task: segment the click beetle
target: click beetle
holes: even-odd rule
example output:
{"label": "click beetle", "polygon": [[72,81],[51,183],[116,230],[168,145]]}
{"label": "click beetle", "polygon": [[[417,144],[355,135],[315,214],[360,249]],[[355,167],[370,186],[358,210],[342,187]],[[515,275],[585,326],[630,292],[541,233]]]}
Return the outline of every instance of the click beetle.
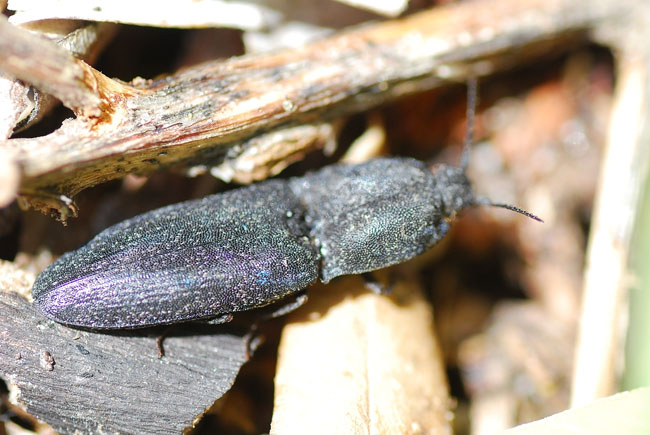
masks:
{"label": "click beetle", "polygon": [[40,274],[33,287],[34,306],[46,316],[66,325],[96,329],[136,328],[198,320],[228,319],[230,314],[265,306],[302,291],[317,280],[327,282],[340,275],[364,273],[406,261],[429,249],[444,237],[454,216],[467,207],[478,205],[491,205],[507,208],[539,220],[531,214],[515,207],[476,197],[466,175],[467,153],[470,144],[476,87],[470,85],[468,107],[468,135],[463,162],[460,166],[438,165],[430,169],[424,162],[409,158],[379,158],[356,165],[335,164],[301,177],[268,181],[195,200],[170,205],[132,218],[106,229],[80,249],[65,254]]}

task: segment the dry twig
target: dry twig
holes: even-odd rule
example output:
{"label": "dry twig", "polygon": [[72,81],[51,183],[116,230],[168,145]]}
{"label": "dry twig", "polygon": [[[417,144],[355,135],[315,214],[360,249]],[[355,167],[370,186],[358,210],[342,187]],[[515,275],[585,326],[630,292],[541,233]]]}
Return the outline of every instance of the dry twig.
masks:
{"label": "dry twig", "polygon": [[230,149],[254,137],[297,125],[319,123],[374,106],[398,97],[434,87],[448,80],[463,80],[469,72],[485,74],[544,53],[556,46],[580,39],[584,32],[608,17],[622,12],[621,4],[605,0],[590,3],[589,7],[576,0],[532,1],[503,0],[497,3],[479,1],[438,8],[402,19],[353,30],[299,49],[204,64],[156,81],[136,80],[128,86],[107,78],[87,65],[3,23],[0,27],[0,50],[8,55],[0,59],[0,68],[39,87],[57,97],[76,112],[77,119],[66,121],[59,130],[45,137],[9,140],[9,145],[23,174],[19,192],[31,205],[46,211],[55,210],[62,219],[76,212],[69,199],[60,195],[72,196],[84,188],[132,173],[145,173],[178,164],[218,163],[239,153]]}

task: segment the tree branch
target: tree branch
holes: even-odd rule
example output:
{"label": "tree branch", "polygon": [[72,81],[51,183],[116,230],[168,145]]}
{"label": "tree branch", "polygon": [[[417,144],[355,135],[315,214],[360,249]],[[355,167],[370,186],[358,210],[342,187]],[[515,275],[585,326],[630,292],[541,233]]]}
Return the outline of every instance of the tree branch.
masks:
{"label": "tree branch", "polygon": [[[77,60],[74,74],[59,75],[54,67],[42,77],[30,71],[48,63],[41,51],[36,59],[26,47],[25,53],[34,63],[31,68],[10,67],[18,77],[37,82],[59,97],[79,115],[77,119],[66,121],[59,130],[45,137],[9,140],[9,145],[16,153],[15,161],[22,171],[20,193],[29,204],[45,210],[54,209],[62,219],[75,212],[71,200],[60,195],[72,196],[87,187],[120,177],[127,173],[146,173],[174,165],[204,163],[216,164],[234,158],[232,148],[254,137],[302,124],[326,121],[375,106],[402,96],[434,87],[450,80],[464,80],[468,73],[484,74],[542,54],[557,46],[580,38],[584,31],[625,10],[619,2],[603,0],[586,3],[575,0],[538,0],[526,2],[504,0],[499,2],[477,1],[437,8],[405,18],[348,31],[303,48],[256,56],[247,56],[195,66],[163,79],[153,81],[137,80],[129,87],[109,79]],[[93,119],[98,107],[102,108],[102,116]],[[6,39],[5,30],[0,32],[0,39]]]}

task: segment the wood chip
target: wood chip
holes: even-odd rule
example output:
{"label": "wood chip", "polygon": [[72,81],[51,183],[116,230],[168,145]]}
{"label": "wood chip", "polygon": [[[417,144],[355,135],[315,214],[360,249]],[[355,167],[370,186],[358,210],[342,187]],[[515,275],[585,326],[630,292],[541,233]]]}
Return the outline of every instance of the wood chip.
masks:
{"label": "wood chip", "polygon": [[310,301],[291,315],[282,335],[276,378],[275,407],[271,430],[273,434],[330,433],[450,433],[450,404],[441,354],[434,335],[431,310],[415,282],[401,281],[394,285],[390,297],[369,293],[359,276],[337,280],[326,286],[319,286],[310,291]]}

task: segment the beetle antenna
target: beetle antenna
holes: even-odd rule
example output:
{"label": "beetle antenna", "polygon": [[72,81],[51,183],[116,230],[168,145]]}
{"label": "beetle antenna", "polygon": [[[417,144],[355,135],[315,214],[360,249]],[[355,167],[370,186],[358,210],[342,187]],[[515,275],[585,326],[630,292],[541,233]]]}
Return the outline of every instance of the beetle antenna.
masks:
{"label": "beetle antenna", "polygon": [[512,205],[503,203],[495,203],[487,198],[477,198],[475,201],[475,205],[481,205],[497,207],[507,209],[518,213],[526,216],[541,223],[545,222],[541,218],[527,211]]}
{"label": "beetle antenna", "polygon": [[478,97],[478,82],[476,76],[472,75],[468,78],[467,89],[467,102],[466,113],[467,125],[466,134],[463,152],[460,163],[460,167],[465,170],[468,167],[470,150],[473,140],[474,121]]}

